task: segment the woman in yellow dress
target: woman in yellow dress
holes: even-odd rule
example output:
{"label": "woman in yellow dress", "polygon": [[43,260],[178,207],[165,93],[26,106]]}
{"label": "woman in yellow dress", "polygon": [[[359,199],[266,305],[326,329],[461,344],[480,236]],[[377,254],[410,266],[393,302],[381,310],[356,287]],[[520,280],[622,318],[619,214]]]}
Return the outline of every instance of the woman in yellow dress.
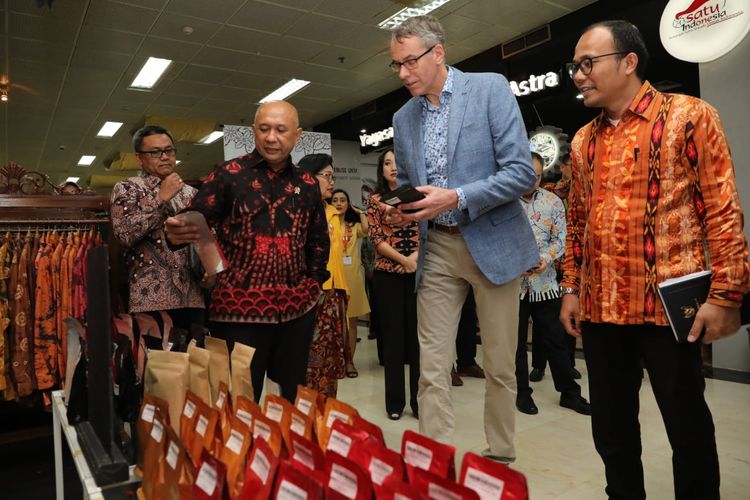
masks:
{"label": "woman in yellow dress", "polygon": [[343,222],[342,226],[343,234],[342,240],[344,253],[343,260],[345,278],[349,291],[349,300],[346,314],[348,322],[348,338],[346,366],[346,376],[353,379],[358,376],[353,360],[356,349],[358,318],[370,312],[369,302],[365,291],[364,274],[364,269],[361,262],[361,242],[368,234],[368,223],[366,214],[351,205],[348,193],[341,189],[335,189],[330,202],[336,209]]}

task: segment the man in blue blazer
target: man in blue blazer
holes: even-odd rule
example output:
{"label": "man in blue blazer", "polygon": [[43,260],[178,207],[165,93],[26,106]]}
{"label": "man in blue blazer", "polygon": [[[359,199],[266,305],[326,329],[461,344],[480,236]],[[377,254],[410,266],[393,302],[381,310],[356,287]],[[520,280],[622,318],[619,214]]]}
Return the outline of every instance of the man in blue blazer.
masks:
{"label": "man in blue blazer", "polygon": [[519,275],[540,263],[534,237],[518,198],[534,186],[536,174],[531,164],[527,136],[519,108],[506,80],[501,75],[485,73],[466,74],[445,64],[445,34],[439,22],[432,16],[416,16],[405,21],[393,31],[391,45],[392,67],[413,97],[394,115],[393,126],[399,184],[412,184],[426,197],[391,212],[392,221],[411,220],[420,221],[420,252],[417,269],[418,323],[421,368],[419,393],[420,433],[449,444],[453,440],[454,416],[450,393],[450,371],[461,309],[469,289],[473,287],[482,342],[483,366],[486,376],[484,423],[489,448],[484,454],[509,463],[515,459],[514,444],[516,381],[514,373],[519,299]]}

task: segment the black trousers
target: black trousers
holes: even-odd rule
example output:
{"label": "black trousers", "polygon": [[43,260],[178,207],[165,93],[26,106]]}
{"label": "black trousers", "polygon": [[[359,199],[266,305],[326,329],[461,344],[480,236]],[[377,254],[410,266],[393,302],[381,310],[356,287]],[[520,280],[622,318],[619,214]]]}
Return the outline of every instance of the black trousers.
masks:
{"label": "black trousers", "polygon": [[373,279],[373,290],[377,297],[376,301],[383,352],[385,387],[385,403],[387,413],[401,413],[406,405],[404,364],[409,364],[410,407],[414,413],[419,413],[417,400],[419,376],[419,346],[417,332],[415,281],[415,274],[403,274],[375,271]]}
{"label": "black trousers", "polygon": [[180,308],[178,309],[171,309],[166,311],[172,319],[174,326],[185,330],[189,332],[191,331],[191,325],[195,324],[200,326],[204,326],[206,321],[206,310],[203,308]]}
{"label": "black trousers", "polygon": [[595,446],[604,463],[607,482],[606,492],[611,499],[646,499],[641,458],[641,442],[639,420],[639,394],[643,373],[642,365],[646,368],[655,398],[661,413],[673,454],[672,458],[675,495],[676,500],[696,499],[710,500],[719,498],[719,467],[712,416],[704,398],[705,383],[701,369],[700,343],[677,344],[670,328],[651,325],[626,325],[596,324],[583,322],[582,327],[584,352],[589,378],[589,389],[592,412],[592,430]]}
{"label": "black trousers", "polygon": [[470,290],[463,306],[459,322],[456,340],[457,364],[457,368],[459,369],[476,365],[475,357],[477,350],[477,318],[475,301],[473,293]]}
{"label": "black trousers", "polygon": [[[544,371],[547,366],[547,354],[544,348],[541,334],[537,334],[536,324],[532,330],[532,354],[531,361],[532,367]],[[567,334],[566,337],[565,342],[571,366],[571,369],[575,367],[576,338]]]}
{"label": "black trousers", "polygon": [[294,405],[298,385],[305,385],[309,351],[317,308],[313,309],[301,317],[284,323],[268,324],[209,322],[209,330],[213,336],[226,340],[230,354],[235,342],[256,348],[251,365],[251,372],[255,401],[260,402],[263,388],[264,378],[267,372],[269,378],[280,385],[282,396]]}
{"label": "black trousers", "polygon": [[568,396],[580,396],[580,387],[572,377],[567,348],[565,342],[567,336],[559,319],[561,299],[557,298],[538,302],[530,302],[527,296],[519,302],[518,344],[516,354],[516,375],[518,396],[531,395],[533,391],[529,385],[527,351],[527,339],[529,318],[533,319],[533,337],[540,337],[542,347],[546,353],[550,366],[555,389],[563,395]]}

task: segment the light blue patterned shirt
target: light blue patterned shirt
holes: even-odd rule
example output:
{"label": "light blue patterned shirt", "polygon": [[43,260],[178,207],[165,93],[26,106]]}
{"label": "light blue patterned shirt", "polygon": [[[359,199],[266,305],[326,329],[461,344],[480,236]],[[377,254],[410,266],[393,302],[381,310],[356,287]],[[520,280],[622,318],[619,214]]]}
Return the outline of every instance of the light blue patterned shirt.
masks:
{"label": "light blue patterned shirt", "polygon": [[520,292],[520,298],[522,299],[528,294],[529,302],[539,302],[560,297],[556,273],[555,262],[565,254],[566,226],[566,220],[565,209],[562,201],[556,194],[538,187],[529,201],[524,196],[520,198],[521,203],[527,214],[532,229],[535,236],[540,257],[546,262],[546,268],[542,271],[536,271],[524,276],[521,283]]}
{"label": "light blue patterned shirt", "polygon": [[[448,161],[447,154],[448,122],[450,114],[453,90],[454,70],[449,65],[447,78],[439,97],[441,105],[437,107],[430,103],[425,95],[420,98],[422,106],[421,118],[422,122],[424,152],[426,165],[426,175],[428,184],[433,186],[448,189]],[[452,226],[459,225],[454,212],[455,208],[440,213],[434,219],[435,223]],[[462,189],[458,187],[458,209],[464,209],[466,204],[465,196]]]}

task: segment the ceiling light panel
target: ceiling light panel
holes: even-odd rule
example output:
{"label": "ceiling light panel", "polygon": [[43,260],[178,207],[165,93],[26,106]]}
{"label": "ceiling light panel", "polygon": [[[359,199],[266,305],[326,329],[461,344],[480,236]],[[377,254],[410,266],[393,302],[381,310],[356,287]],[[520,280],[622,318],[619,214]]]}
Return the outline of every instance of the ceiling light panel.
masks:
{"label": "ceiling light panel", "polygon": [[425,15],[446,4],[450,0],[434,0],[421,7],[407,7],[379,23],[378,27],[385,30],[391,30],[399,26],[404,21],[409,18],[421,15]]}
{"label": "ceiling light panel", "polygon": [[214,131],[202,139],[200,140],[198,144],[207,145],[205,144],[210,144],[216,141],[220,138],[224,136],[222,131]]}
{"label": "ceiling light panel", "polygon": [[170,60],[152,57],[149,58],[129,87],[139,89],[152,89],[173,61]]}
{"label": "ceiling light panel", "polygon": [[267,102],[285,99],[296,93],[311,83],[309,81],[296,79],[292,79],[263,98],[258,102],[262,104]]}
{"label": "ceiling light panel", "polygon": [[107,121],[101,128],[97,133],[97,137],[101,137],[108,138],[113,137],[115,134],[123,124],[122,122],[115,122]]}
{"label": "ceiling light panel", "polygon": [[94,161],[96,157],[97,156],[89,155],[82,155],[77,164],[80,166],[90,166]]}

